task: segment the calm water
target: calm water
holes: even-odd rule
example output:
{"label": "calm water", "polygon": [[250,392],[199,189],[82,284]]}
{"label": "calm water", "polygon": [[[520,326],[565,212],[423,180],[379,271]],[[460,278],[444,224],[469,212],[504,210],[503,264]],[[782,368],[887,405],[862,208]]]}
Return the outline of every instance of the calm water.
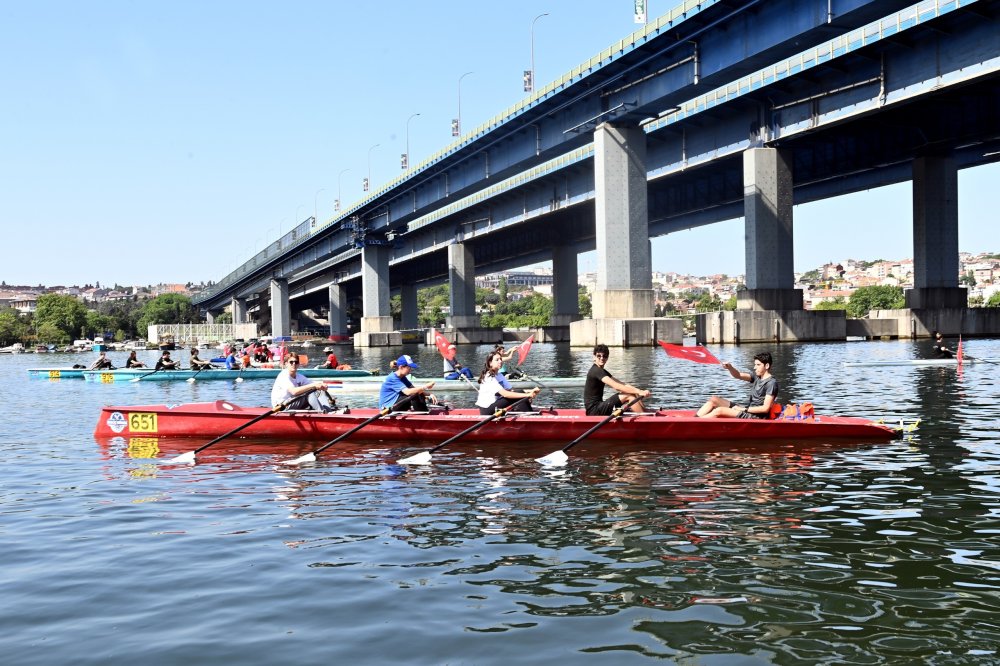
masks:
{"label": "calm water", "polygon": [[[849,664],[972,664],[1000,662],[1000,374],[993,364],[953,368],[842,368],[842,361],[923,356],[923,346],[905,341],[781,346],[773,350],[784,399],[812,400],[819,412],[925,420],[913,438],[881,444],[785,443],[743,451],[736,442],[706,445],[648,441],[620,448],[579,444],[564,472],[541,470],[532,459],[559,447],[519,442],[506,449],[456,445],[440,450],[429,468],[402,469],[394,460],[420,449],[404,442],[330,449],[317,465],[294,469],[274,464],[297,451],[207,450],[194,467],[168,467],[95,442],[92,434],[100,405],[225,400],[251,405],[266,403],[270,382],[101,384],[27,379],[26,367],[88,362],[94,354],[0,356],[0,380],[9,388],[0,423],[0,587],[0,653],[4,664],[153,664],[508,663]],[[655,389],[651,406],[695,407],[711,392],[742,398],[747,388],[720,368],[671,359],[657,349],[613,350],[608,368],[621,378]],[[591,365],[588,350],[535,344],[525,365],[540,376],[584,372]],[[382,366],[400,351],[344,351],[341,358],[363,368]],[[746,369],[757,347],[712,347],[717,355]],[[1000,340],[972,340],[965,344],[968,354],[1000,358]],[[434,348],[408,347],[432,371],[441,366]],[[538,403],[574,404],[577,394],[543,392]],[[465,348],[459,358],[477,368],[481,351]],[[361,407],[375,399],[359,397],[348,402]]]}

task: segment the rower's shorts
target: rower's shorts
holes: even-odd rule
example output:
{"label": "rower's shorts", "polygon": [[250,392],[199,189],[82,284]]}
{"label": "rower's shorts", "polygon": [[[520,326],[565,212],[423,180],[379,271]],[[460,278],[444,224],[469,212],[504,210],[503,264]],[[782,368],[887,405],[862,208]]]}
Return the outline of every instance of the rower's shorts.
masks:
{"label": "rower's shorts", "polygon": [[614,410],[622,406],[622,404],[618,394],[616,393],[609,398],[587,409],[586,414],[589,416],[606,416],[611,415]]}

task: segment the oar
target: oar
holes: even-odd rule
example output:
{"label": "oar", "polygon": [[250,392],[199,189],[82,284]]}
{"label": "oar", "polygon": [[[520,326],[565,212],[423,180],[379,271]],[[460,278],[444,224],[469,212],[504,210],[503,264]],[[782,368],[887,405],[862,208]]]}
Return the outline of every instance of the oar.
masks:
{"label": "oar", "polygon": [[376,414],[312,452],[291,460],[283,461],[282,464],[291,465],[296,465],[307,462],[316,462],[316,455],[353,434],[365,426],[392,412],[395,407],[402,405],[410,401],[416,394],[411,394],[393,405],[383,408]]}
{"label": "oar", "polygon": [[526,374],[522,373],[523,377],[529,381],[534,383],[541,388],[550,390],[558,394],[563,392],[553,387],[547,386],[537,378]]}
{"label": "oar", "polygon": [[452,442],[474,431],[492,421],[503,416],[513,408],[529,398],[529,396],[522,398],[502,409],[496,410],[493,414],[478,422],[472,426],[448,439],[432,448],[409,457],[398,461],[399,464],[425,465],[431,463],[431,454]]}
{"label": "oar", "polygon": [[141,381],[144,378],[152,375],[156,373],[165,368],[161,367],[151,371],[153,372],[146,373],[130,380],[129,381],[133,383]]}
{"label": "oar", "polygon": [[613,411],[608,417],[596,424],[583,434],[560,449],[541,458],[535,460],[544,465],[564,465],[568,459],[566,452],[571,448],[589,436],[595,431],[610,421],[619,417],[632,405],[640,400],[643,396],[635,396],[633,399]]}
{"label": "oar", "polygon": [[206,365],[202,365],[191,377],[186,380],[189,383],[194,383],[196,378],[201,372],[207,368],[214,367],[210,364]]}
{"label": "oar", "polygon": [[296,399],[301,396],[295,396],[297,397],[283,402],[269,410],[232,430],[193,450],[170,459],[165,460],[163,464],[194,464],[196,461],[196,454],[206,449],[224,439],[231,436],[271,415],[275,414],[285,409]]}

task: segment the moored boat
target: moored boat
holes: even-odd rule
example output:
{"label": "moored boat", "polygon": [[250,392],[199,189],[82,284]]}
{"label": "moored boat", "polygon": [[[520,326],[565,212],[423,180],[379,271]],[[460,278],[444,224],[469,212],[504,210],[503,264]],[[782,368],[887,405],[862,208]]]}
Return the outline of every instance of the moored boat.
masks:
{"label": "moored boat", "polygon": [[[182,381],[195,377],[197,381],[222,380],[231,380],[274,379],[282,371],[278,368],[249,368],[242,370],[227,370],[223,368],[209,369],[198,371],[186,369],[168,370],[156,370],[148,368],[137,368],[133,369],[97,370],[87,370],[82,373],[83,378],[90,382],[107,383],[124,382],[140,379],[144,381]],[[311,369],[307,375],[310,379],[320,379],[324,378],[337,379],[371,376],[369,372],[364,370],[341,370]]]}
{"label": "moored boat", "polygon": [[[661,442],[668,447],[671,440],[788,440],[853,439],[859,441],[886,441],[896,436],[896,429],[864,418],[820,415],[808,420],[699,419],[692,410],[660,410],[656,412],[638,414],[628,413],[603,425],[591,438],[598,440]],[[229,432],[270,411],[262,407],[244,407],[220,400],[213,402],[176,405],[105,406],[102,410],[95,429],[95,437],[216,437]],[[587,415],[580,409],[547,408],[529,413],[510,412],[467,435],[470,441],[508,441],[565,442],[581,435],[607,417]],[[366,425],[350,436],[355,441],[442,441],[467,429],[484,418],[477,410],[459,409],[428,413],[403,412],[389,414]],[[325,414],[309,411],[280,412],[259,420],[241,431],[238,436],[258,439],[330,440],[344,433],[379,413],[372,408]]]}
{"label": "moored boat", "polygon": [[55,379],[83,379],[83,373],[86,368],[81,366],[77,368],[69,367],[28,368],[28,374],[30,378]]}

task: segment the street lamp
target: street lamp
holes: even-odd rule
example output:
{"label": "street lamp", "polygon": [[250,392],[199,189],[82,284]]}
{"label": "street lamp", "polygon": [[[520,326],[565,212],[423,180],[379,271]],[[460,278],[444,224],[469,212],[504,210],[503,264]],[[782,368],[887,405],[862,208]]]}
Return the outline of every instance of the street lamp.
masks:
{"label": "street lamp", "polygon": [[465,76],[467,76],[474,73],[470,71],[461,75],[458,81],[458,114],[456,119],[452,123],[452,136],[457,137],[461,135],[461,83]]}
{"label": "street lamp", "polygon": [[315,193],[314,198],[314,211],[313,222],[315,225],[318,215],[318,209],[317,202],[318,194],[324,192],[326,188],[321,188]]}
{"label": "street lamp", "polygon": [[419,113],[413,113],[408,119],[406,123],[406,152],[402,155],[401,164],[402,170],[406,171],[409,167],[409,126],[410,122],[413,118],[422,115]]}
{"label": "street lamp", "polygon": [[292,221],[292,226],[294,227],[299,219],[299,211],[305,206],[303,205],[299,205],[296,210],[296,212],[295,216]]}
{"label": "street lamp", "polygon": [[338,176],[338,197],[335,203],[335,212],[339,212],[341,208],[341,196],[342,188],[341,184],[342,180],[342,176],[346,173],[350,171],[350,169],[343,169]]}
{"label": "street lamp", "polygon": [[381,144],[375,144],[369,148],[368,155],[368,176],[364,179],[363,184],[363,191],[367,192],[369,191],[371,175],[371,152]]}
{"label": "street lamp", "polygon": [[550,15],[547,13],[542,13],[534,18],[531,23],[530,40],[530,68],[524,75],[524,92],[532,92],[534,88],[535,71],[534,56],[534,24],[539,18]]}

